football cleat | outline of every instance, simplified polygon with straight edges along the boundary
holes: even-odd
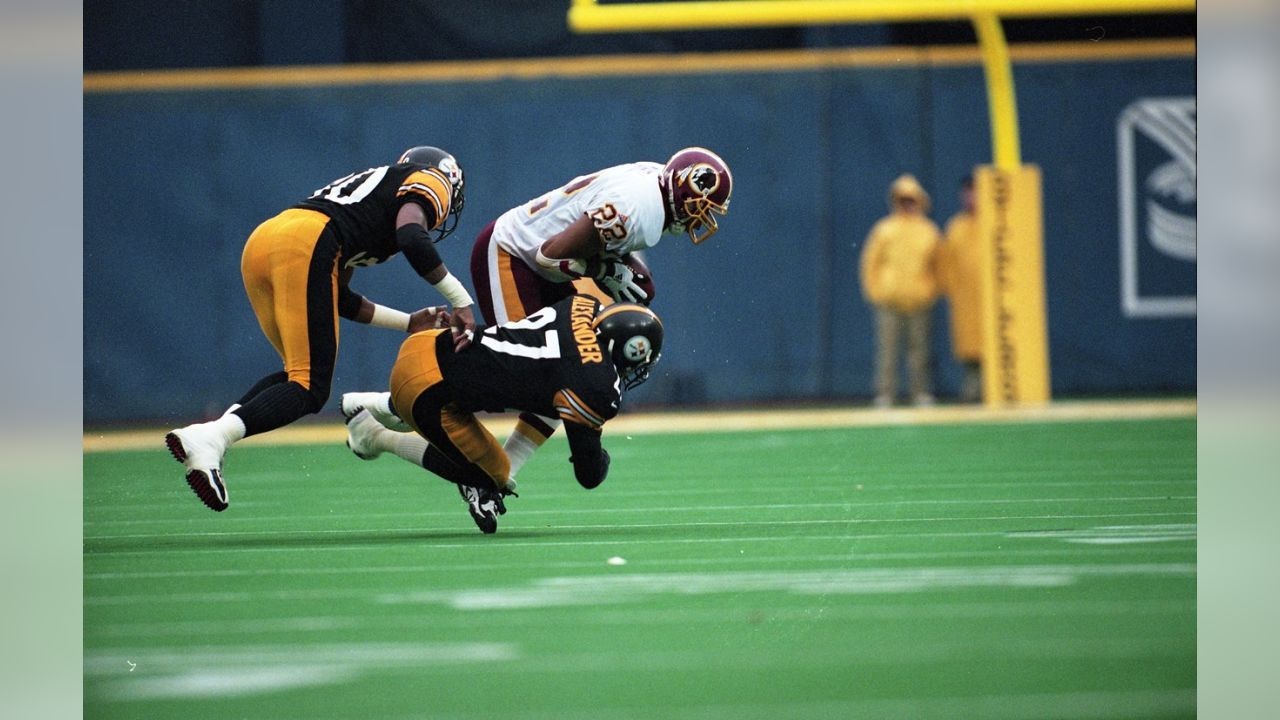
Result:
[[[376,402],[381,393],[373,392],[349,392],[343,394],[341,398],[341,412],[348,421],[360,412]]]
[[[468,506],[469,513],[479,529],[486,534],[496,533],[497,528],[497,516],[505,514],[506,510],[501,494],[464,485],[458,485],[459,492]]]
[[[186,473],[187,484],[206,506],[217,512],[225,511],[229,505],[227,491],[221,477],[220,469],[216,468],[192,469]]]
[[[341,409],[344,416],[349,420],[363,410],[368,410],[375,420],[388,429],[404,432],[409,432],[413,429],[390,410],[390,394],[386,392],[351,392],[343,394],[341,401]]]
[[[173,457],[187,467],[186,480],[191,489],[207,507],[218,512],[224,511],[229,506],[227,490],[221,475],[221,464],[226,441],[206,424],[196,424],[169,432],[165,438],[166,445]]]
[[[382,454],[382,450],[378,448],[376,440],[379,433],[386,432],[385,428],[375,419],[368,410],[360,410],[346,421],[347,429],[347,446],[355,455],[363,460],[373,460]]]

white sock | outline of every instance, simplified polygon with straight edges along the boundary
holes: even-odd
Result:
[[[391,392],[378,393],[378,397],[366,406],[370,413],[380,424],[389,429],[401,432],[410,431],[410,427],[397,415],[391,410]]]
[[[429,446],[428,441],[415,433],[406,433],[391,431],[385,431],[379,434],[378,442],[382,450],[391,452],[403,459],[419,467],[423,467],[423,458]],[[385,443],[385,448],[381,446]]]
[[[224,448],[244,438],[246,430],[242,419],[233,412],[229,412],[207,424],[216,431],[224,442]]]
[[[510,460],[510,470],[509,477],[514,479],[518,471],[540,446],[521,432],[517,430],[513,430],[504,443],[503,448]]]

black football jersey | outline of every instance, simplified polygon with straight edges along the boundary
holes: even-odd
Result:
[[[590,325],[601,308],[600,300],[587,295],[574,295],[516,322],[485,328],[476,334],[473,344],[461,352],[440,352],[441,370],[455,400],[463,410],[497,412],[512,410],[531,412],[596,429],[617,415],[621,401],[621,384],[616,370]]]
[[[404,163],[372,168],[340,178],[319,189],[310,197],[294,206],[319,211],[329,216],[341,248],[340,264],[343,269],[379,264],[398,252],[395,219],[400,208],[405,202],[415,202],[423,207],[428,221],[428,229],[433,229],[444,220],[452,203],[452,187],[447,178],[437,168],[415,163]]]

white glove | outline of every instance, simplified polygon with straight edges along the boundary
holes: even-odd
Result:
[[[643,303],[649,299],[649,295],[635,282],[636,273],[631,268],[621,261],[613,259],[605,259],[603,263],[601,275],[597,278],[615,300],[628,302]]]

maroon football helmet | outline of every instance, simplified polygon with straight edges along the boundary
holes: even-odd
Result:
[[[724,161],[712,151],[699,147],[689,147],[676,152],[667,162],[663,169],[660,181],[671,218],[670,230],[685,230],[694,244],[703,242],[718,230],[715,214],[726,215],[732,190],[732,175]]]

